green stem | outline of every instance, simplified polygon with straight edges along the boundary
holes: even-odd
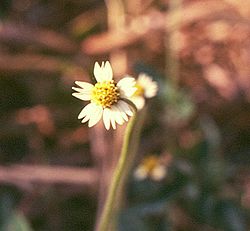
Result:
[[[126,128],[120,157],[112,179],[110,187],[102,215],[101,216],[98,231],[108,231],[109,229],[109,225],[111,222],[112,217],[117,193],[119,191],[119,187],[121,184],[121,180],[123,177],[123,173],[126,168],[126,163],[128,162],[129,152],[129,144],[131,139],[133,128],[135,127],[136,119],[136,112],[130,120]]]

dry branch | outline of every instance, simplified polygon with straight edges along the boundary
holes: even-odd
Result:
[[[87,190],[96,189],[98,182],[98,174],[96,170],[92,168],[67,167],[55,166],[28,165],[14,165],[10,166],[0,166],[0,183],[9,184],[13,184],[21,187],[30,186],[34,184],[48,184],[71,185],[80,186]]]
[[[155,28],[153,29],[162,28],[165,22],[164,15],[158,12],[154,11],[152,13],[145,16],[138,17],[131,22],[130,25],[125,27],[118,30],[111,31],[89,37],[82,42],[82,52],[92,55],[96,54],[107,53],[116,49],[125,47],[138,41],[147,33],[152,29],[152,25]],[[151,23],[154,17],[154,24]]]
[[[72,53],[76,51],[77,47],[72,41],[68,39],[64,36],[56,32],[39,28],[33,28],[26,25],[21,24],[9,23],[4,23],[0,25],[0,41],[5,42],[16,45],[16,43],[21,44],[28,45],[30,44],[39,46],[44,49],[51,50],[62,53]]]
[[[60,73],[67,68],[75,69],[79,69],[79,67],[78,66],[74,64],[69,62],[63,61],[57,58],[45,55],[29,54],[22,54],[14,55],[2,53],[0,53],[0,72],[10,72],[14,73],[18,72],[26,72],[33,71],[45,73]]]
[[[174,29],[181,16],[182,24],[186,25],[195,21],[222,13],[222,17],[225,13],[225,10],[232,10],[231,6],[223,2],[219,2],[215,0],[205,0],[201,2],[195,2],[188,4],[181,9],[181,11],[175,10],[170,13],[160,12],[155,10],[151,11],[144,15],[139,16],[131,20],[129,24],[124,27],[117,30],[107,32],[89,37],[82,42],[82,52],[92,55],[106,53],[119,48],[125,47],[141,40],[150,33],[156,30],[165,30],[170,31]]]
[[[59,73],[62,67],[62,62],[59,60],[55,58],[42,55],[26,54],[28,55],[22,54],[16,55],[4,54],[0,53],[0,71],[12,72],[29,71],[38,71],[50,73]]]

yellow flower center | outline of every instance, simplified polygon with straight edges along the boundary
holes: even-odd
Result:
[[[114,81],[112,79],[111,81],[97,82],[94,87],[91,93],[91,101],[96,103],[96,104],[100,105],[105,108],[108,107],[109,107],[118,101],[119,97],[119,91]]]
[[[135,90],[134,96],[143,96],[144,94],[144,89],[141,85],[140,86],[137,82],[135,86],[136,88],[136,92]]]
[[[148,156],[147,158],[146,156],[142,163],[142,165],[147,172],[149,173],[153,171],[159,164],[159,159],[155,156]]]

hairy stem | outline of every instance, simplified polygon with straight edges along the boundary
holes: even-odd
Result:
[[[109,226],[113,218],[114,208],[116,207],[115,204],[117,198],[120,186],[124,184],[120,181],[122,181],[126,178],[123,176],[126,171],[127,165],[128,162],[129,164],[130,151],[129,153],[131,137],[136,123],[137,113],[135,113],[133,117],[130,120],[126,128],[120,157],[112,179],[108,194],[104,208],[100,221],[98,231],[109,231]]]

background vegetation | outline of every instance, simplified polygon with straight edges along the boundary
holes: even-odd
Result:
[[[2,0],[0,4],[0,110],[0,231],[61,231],[94,230],[94,225],[99,216],[105,197],[108,183],[119,154],[124,126],[113,132],[106,132],[101,123],[90,130],[76,119],[83,103],[70,96],[74,80],[93,81],[93,66],[95,61],[110,60],[117,79],[126,73],[136,76],[141,72],[149,73],[160,85],[159,95],[150,101],[139,147],[136,166],[145,155],[154,154],[165,160],[167,174],[161,182],[148,179],[137,181],[132,174],[126,188],[126,200],[119,218],[119,231],[185,231],[192,230],[211,231],[215,230],[246,231],[250,229],[250,63],[250,2],[243,0],[110,0],[105,1],[95,0]]]

